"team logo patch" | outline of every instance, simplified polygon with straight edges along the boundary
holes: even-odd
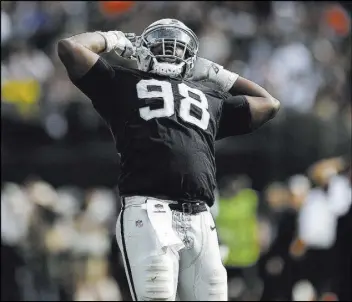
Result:
[[[217,75],[218,71],[219,73],[219,68],[214,64],[213,63],[212,67]]]
[[[164,206],[161,204],[156,204],[155,206],[154,204],[155,210],[155,212],[160,213],[166,213],[165,209],[164,211]]]
[[[140,227],[139,228],[143,226],[143,221],[141,220],[137,220],[135,223],[136,227]]]

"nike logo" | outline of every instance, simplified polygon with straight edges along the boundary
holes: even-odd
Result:
[[[215,226],[211,227],[213,226],[210,226],[211,231],[215,230],[216,227]]]

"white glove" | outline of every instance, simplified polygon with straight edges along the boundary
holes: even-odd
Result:
[[[129,39],[127,39],[123,32],[119,31],[115,31],[101,32],[96,32],[103,36],[106,42],[106,47],[105,52],[109,52],[112,50],[114,50],[116,54],[120,56],[125,58],[129,58],[134,54],[135,50],[134,46],[133,45]]]
[[[192,81],[201,81],[209,79],[209,72],[212,65],[213,64],[215,64],[211,61],[200,57],[197,57],[193,68],[190,76],[188,79]]]
[[[238,74],[229,71],[225,69],[220,65],[209,60],[199,57],[198,56],[190,77],[188,79],[192,81],[197,81],[208,80],[219,85],[222,91],[227,92],[233,85],[238,78]]]

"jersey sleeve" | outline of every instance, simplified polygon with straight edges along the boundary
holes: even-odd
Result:
[[[114,86],[115,71],[103,58],[99,58],[97,62],[94,65],[84,76],[77,80],[72,81],[75,86],[79,89],[91,100],[94,107],[98,112],[104,119],[110,119],[110,114],[113,110],[112,111],[112,106],[114,106],[115,93]]]
[[[217,140],[231,136],[239,135],[244,134],[251,132],[251,116],[249,104],[245,96],[232,96],[223,100],[221,111],[218,124],[218,129],[216,137]]]

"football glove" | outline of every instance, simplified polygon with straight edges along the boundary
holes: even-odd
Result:
[[[219,85],[222,91],[227,92],[233,85],[238,78],[238,74],[229,71],[225,69],[220,65],[209,60],[199,57],[198,56],[190,77],[188,79],[192,81],[201,81],[208,80],[215,83]]]
[[[135,48],[130,40],[126,37],[124,33],[120,31],[110,31],[106,32],[96,32],[103,36],[106,42],[106,47],[105,51],[108,52],[114,50],[116,54],[122,57],[127,58],[131,58],[135,51]]]
[[[200,57],[197,57],[193,68],[189,78],[188,79],[192,81],[201,81],[208,80],[209,78],[209,72],[212,65],[213,64],[215,64],[211,61]]]

